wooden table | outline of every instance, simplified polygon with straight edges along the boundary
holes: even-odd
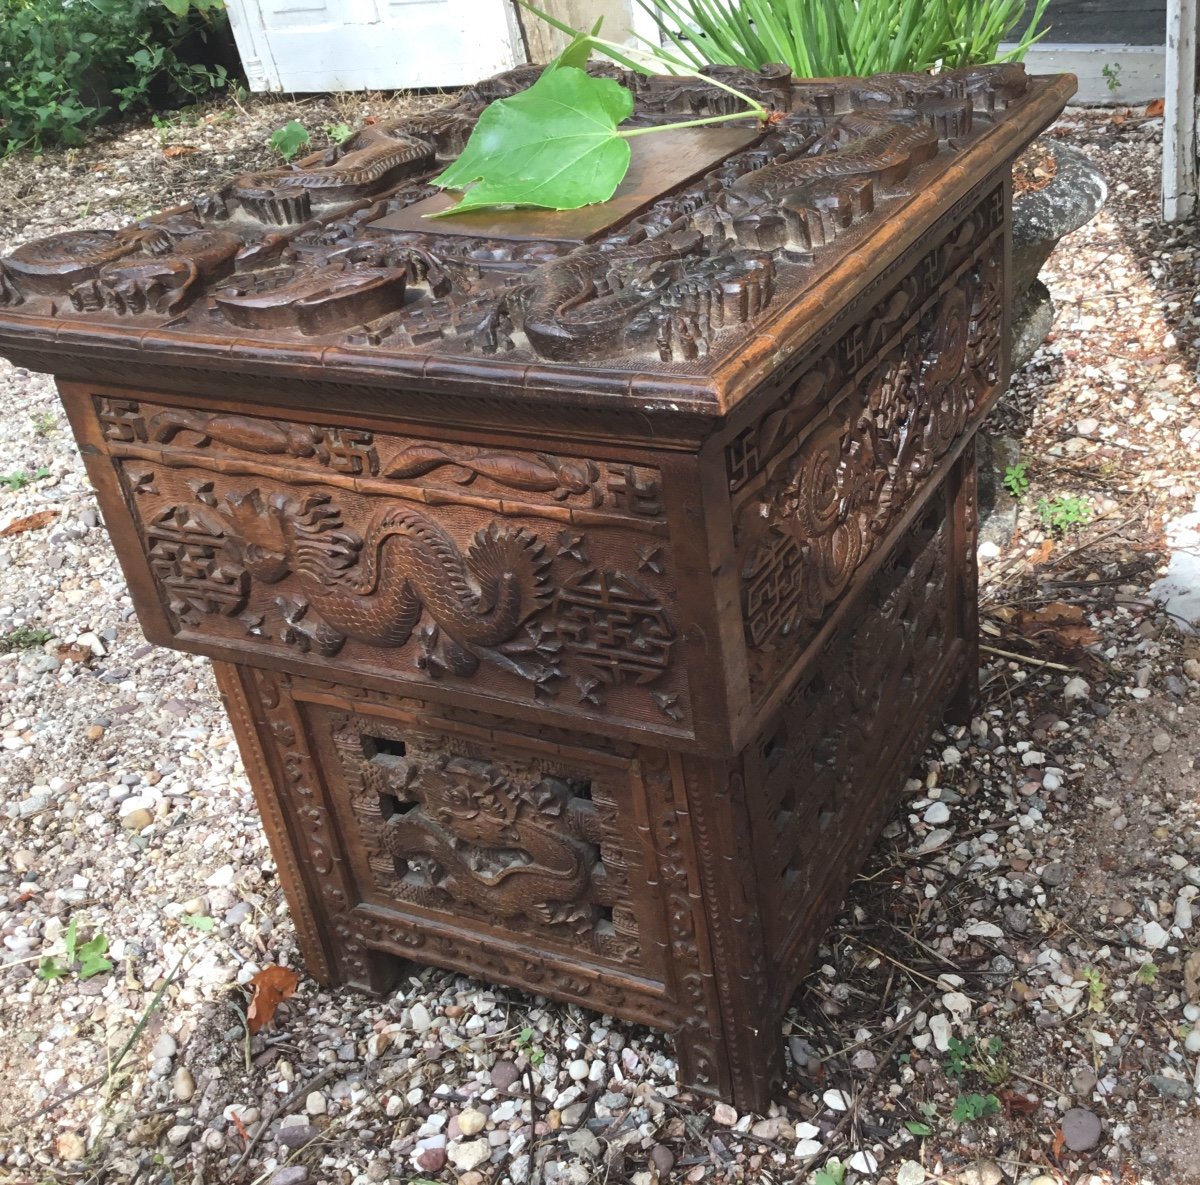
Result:
[[[460,150],[482,106],[531,82],[529,68],[477,85],[446,110],[371,127],[294,167],[251,176],[122,231],[71,231],[12,250],[0,267],[0,354],[55,375],[148,639],[211,657],[265,821],[309,969],[319,980],[387,992],[407,959],[447,966],[674,1032],[683,1084],[763,1110],[785,1068],[778,1021],[912,764],[945,711],[968,714],[976,676],[974,431],[1006,384],[1010,161],[1062,109],[1074,82],[1000,67],[947,74],[797,82],[779,70],[723,72],[780,114],[777,122],[638,137],[633,171],[612,203],[568,214],[523,211],[426,221],[442,199],[426,181]],[[726,96],[703,82],[624,77],[647,124],[721,111]]]

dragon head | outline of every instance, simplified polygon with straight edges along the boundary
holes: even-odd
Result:
[[[290,536],[287,524],[289,511],[288,500],[278,494],[266,499],[257,487],[248,492],[227,494],[222,516],[227,524],[224,545],[231,558],[257,578],[267,583],[276,583],[290,572]]]

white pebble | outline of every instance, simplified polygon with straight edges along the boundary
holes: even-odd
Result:
[[[569,1077],[574,1081],[582,1081],[588,1078],[590,1068],[588,1062],[582,1059],[577,1059],[570,1062],[567,1068]]]
[[[1090,686],[1083,678],[1076,676],[1066,682],[1063,693],[1064,697],[1067,701],[1087,699],[1090,693]]]
[[[849,1096],[843,1090],[832,1088],[825,1091],[822,1097],[825,1105],[831,1110],[840,1112],[848,1110],[851,1101]]]
[[[1148,949],[1153,950],[1161,949],[1167,945],[1169,938],[1167,931],[1156,921],[1149,921],[1142,927],[1141,944]]]
[[[951,813],[949,808],[944,802],[936,801],[931,803],[924,813],[923,818],[926,823],[937,825],[948,821]]]
[[[874,1174],[878,1167],[878,1163],[872,1152],[865,1150],[861,1150],[854,1153],[847,1162],[849,1168],[857,1172],[865,1174]]]
[[[929,1030],[933,1037],[935,1047],[940,1052],[947,1052],[951,1035],[951,1029],[949,1020],[944,1014],[938,1013],[931,1017],[928,1023]]]

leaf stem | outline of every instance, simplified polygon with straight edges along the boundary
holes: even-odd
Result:
[[[646,134],[678,129],[701,126],[751,117],[766,119],[766,113],[761,107],[756,111],[745,111],[722,115],[699,118],[687,121],[625,129],[618,128],[616,134],[624,139]]]
[[[622,55],[627,55],[631,58],[640,57],[652,65],[669,66],[675,71],[673,77],[692,77],[726,92],[746,103],[749,110],[742,114],[751,115],[763,120],[768,117],[764,107],[748,94],[717,78],[701,72],[680,59],[657,49],[645,50],[628,46],[621,46],[593,35],[588,39],[601,53],[623,64],[622,57],[612,53],[615,49]]]

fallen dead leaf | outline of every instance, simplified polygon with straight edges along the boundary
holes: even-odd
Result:
[[[56,652],[60,661],[69,661],[82,665],[88,665],[95,656],[90,647],[73,644],[58,646]]]
[[[1150,100],[1145,109],[1145,116],[1150,117],[1157,117],[1164,115],[1165,105],[1165,101],[1161,98]]]
[[[198,147],[191,145],[179,144],[166,147],[163,151],[164,158],[175,158],[184,156],[194,154],[200,151]]]
[[[295,994],[299,980],[297,973],[290,969],[273,963],[259,971],[250,981],[252,995],[247,1011],[248,1030],[253,1034],[272,1022],[278,1005]]]
[[[58,517],[59,511],[51,509],[46,509],[14,520],[0,529],[0,536],[8,536],[42,528],[48,525]]]
[[[236,1111],[231,1111],[230,1116],[236,1128],[245,1148],[250,1143],[250,1135],[243,1121]]]
[[[1200,949],[1190,954],[1184,964],[1183,973],[1185,992],[1190,1002],[1200,1003]]]
[[[1101,641],[1100,634],[1085,623],[1083,606],[1054,602],[1034,611],[1022,611],[1017,615],[1016,623],[1023,636],[1029,639],[1051,644],[1067,650],[1077,650]]]
[[[1043,540],[1036,553],[1030,557],[1030,564],[1036,568],[1048,562],[1052,555],[1054,550],[1054,540],[1048,537]]]
[[[1033,1114],[1041,1107],[1039,1102],[1024,1095],[1008,1089],[998,1091],[1000,1101],[1010,1113]]]

